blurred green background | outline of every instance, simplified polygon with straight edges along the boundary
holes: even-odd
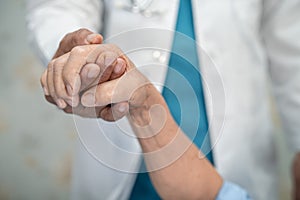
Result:
[[[25,0],[0,0],[0,100],[0,200],[18,199],[25,200],[69,199],[70,195],[70,186],[73,152],[73,148],[77,138],[76,132],[72,117],[61,113],[58,109],[46,103],[43,98],[42,91],[39,84],[39,78],[45,67],[41,65],[35,57],[28,45],[25,20]],[[291,153],[287,149],[281,130],[279,120],[274,109],[274,119],[277,125],[276,132],[279,160],[279,167],[278,171],[279,179],[279,190],[281,200],[285,200],[290,199],[291,188],[290,171],[290,164],[292,157]]]

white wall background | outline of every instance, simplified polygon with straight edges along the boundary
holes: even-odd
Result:
[[[73,148],[77,137],[72,117],[63,114],[53,107],[46,103],[43,98],[41,89],[39,85],[39,78],[43,68],[35,58],[27,44],[27,37],[25,25],[25,5],[24,0],[1,0],[0,3],[0,200],[27,200],[68,199],[70,194],[69,186],[70,184],[70,172],[72,165]],[[279,165],[280,186],[279,191],[282,200],[290,199],[290,192],[291,188],[289,167],[290,169],[291,154],[287,151],[279,127],[276,136],[278,143],[280,160]],[[277,120],[276,114],[273,119]]]
[[[53,106],[47,104],[43,98],[41,89],[39,83],[39,79],[44,67],[36,60],[27,43],[27,36],[25,26],[25,4],[23,0],[1,0],[0,3],[0,200],[18,199],[23,200],[69,199],[69,194],[70,172],[72,161],[73,146],[76,141],[76,134],[72,117],[65,115],[60,112]]]

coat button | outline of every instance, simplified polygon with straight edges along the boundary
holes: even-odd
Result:
[[[152,54],[153,60],[161,63],[165,63],[167,58],[166,54],[160,51],[156,50],[152,52]]]
[[[156,50],[157,51],[153,51],[152,56],[154,60],[158,60],[161,55],[161,52]]]

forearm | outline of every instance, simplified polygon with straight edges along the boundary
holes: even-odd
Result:
[[[136,109],[131,109],[129,117],[132,127],[139,138],[139,141],[143,150],[147,168],[150,172],[150,176],[154,186],[163,199],[214,199],[222,185],[222,180],[214,168],[207,160],[202,158],[201,153],[197,147],[192,143],[180,129],[172,117],[162,96],[156,91],[154,87],[149,86],[150,93],[143,107]]]

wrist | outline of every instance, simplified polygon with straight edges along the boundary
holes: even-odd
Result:
[[[165,108],[164,104],[165,104],[163,99],[160,94],[154,87],[152,84],[148,84],[139,89],[140,91],[141,89],[144,94],[143,94],[145,97],[142,102],[136,103],[130,103],[134,101],[134,97],[129,103],[130,104],[128,117],[133,125],[136,127],[142,127],[150,125],[152,120],[151,116],[151,109],[153,112],[153,108],[157,106],[164,108]],[[160,115],[161,117],[162,113],[157,113],[159,117]],[[163,112],[165,111],[160,111]]]

